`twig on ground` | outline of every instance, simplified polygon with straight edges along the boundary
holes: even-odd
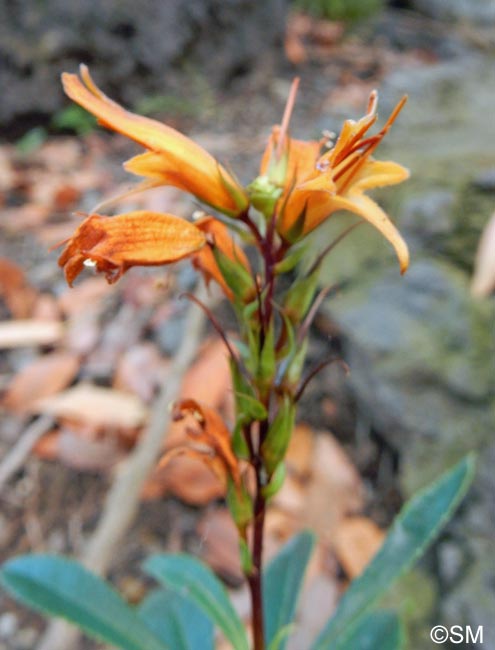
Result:
[[[22,467],[31,451],[36,443],[43,435],[49,431],[54,424],[54,417],[47,415],[43,415],[30,424],[21,435],[19,439],[12,449],[7,454],[0,465],[0,492],[5,484],[15,472]]]
[[[85,566],[97,573],[103,575],[109,567],[117,544],[131,525],[138,510],[141,490],[163,447],[164,439],[170,420],[168,404],[178,398],[183,378],[197,351],[205,318],[203,311],[193,304],[189,309],[186,326],[181,344],[175,356],[152,409],[149,423],[138,444],[127,460],[123,462],[107,495],[99,522],[88,543],[81,559]],[[78,637],[79,633],[77,629],[60,620],[51,621],[36,650],[70,650]],[[203,302],[207,301],[206,290],[202,288],[196,294],[197,298]]]

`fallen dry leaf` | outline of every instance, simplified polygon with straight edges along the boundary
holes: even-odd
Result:
[[[135,429],[143,425],[147,417],[147,408],[137,396],[110,388],[101,387],[86,383],[76,386],[54,396],[37,401],[33,406],[36,411],[49,414],[55,417],[81,422],[96,429],[112,428],[123,429]]]
[[[121,355],[118,360],[113,383],[114,388],[136,394],[141,399],[147,403],[151,401],[166,372],[169,362],[162,357],[157,346],[150,342],[143,342],[132,346]]]
[[[165,468],[155,470],[146,483],[142,493],[142,499],[149,500],[161,498],[168,494],[172,494],[186,503],[198,506],[205,505],[216,499],[222,498],[225,494],[225,490],[218,478],[200,461],[183,456],[170,461]]]
[[[87,310],[94,310],[101,300],[113,290],[103,277],[95,277],[85,279],[72,289],[68,288],[62,293],[58,300],[59,305],[64,314],[68,316],[75,316]]]
[[[239,535],[230,513],[226,508],[208,511],[198,523],[197,530],[201,545],[200,553],[203,560],[219,575],[229,584],[233,586],[240,585],[244,580],[239,555]]]
[[[79,359],[77,355],[66,352],[55,352],[40,357],[17,373],[8,387],[6,394],[3,400],[3,406],[18,412],[25,412],[29,410],[34,401],[57,393],[67,387],[75,377],[79,369]]]
[[[476,255],[474,273],[471,285],[471,292],[473,296],[482,297],[490,295],[495,289],[495,214],[494,212],[486,225],[481,236]]]
[[[229,400],[233,400],[230,370],[225,345],[221,340],[216,339],[207,341],[203,347],[198,360],[186,374],[181,389],[181,396],[185,398],[193,397],[196,401],[205,403],[211,407],[221,410]]]
[[[56,460],[67,466],[79,471],[94,472],[106,471],[112,468],[117,462],[123,458],[125,451],[119,444],[117,438],[108,436],[96,438],[90,438],[86,436],[81,436],[79,431],[64,428],[61,430],[48,433],[37,443],[34,449],[35,455],[45,460]]]
[[[21,267],[12,261],[6,258],[0,258],[0,296],[5,302],[12,316],[17,319],[24,319],[30,316],[37,296],[37,292],[29,283]]]
[[[332,544],[338,559],[348,577],[352,579],[360,575],[382,545],[385,535],[384,531],[379,528],[373,521],[365,517],[351,517],[341,520],[333,535]]]
[[[311,472],[312,467],[315,438],[314,431],[308,426],[303,424],[299,424],[295,426],[289,445],[285,459],[288,470],[301,480],[308,478]]]
[[[361,511],[364,504],[364,490],[359,473],[348,456],[334,436],[327,432],[316,434],[313,455],[313,470],[308,484],[305,498],[304,517],[306,525],[315,530],[322,538],[331,537],[342,518],[349,514]]]
[[[6,349],[31,346],[50,345],[56,343],[62,339],[64,333],[64,329],[61,322],[38,319],[22,319],[0,322],[0,348]]]

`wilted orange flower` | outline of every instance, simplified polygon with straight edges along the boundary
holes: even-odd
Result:
[[[86,66],[80,65],[81,80],[76,74],[63,73],[62,80],[65,92],[74,101],[96,116],[101,124],[130,138],[147,149],[146,153],[134,157],[124,164],[126,170],[149,179],[141,187],[145,188],[161,185],[173,185],[196,196],[201,201],[230,216],[236,216],[244,211],[249,203],[243,188],[231,174],[200,146],[176,130],[155,120],[131,113],[113,101],[100,91],[93,81]]]
[[[174,215],[139,211],[109,217],[93,214],[87,217],[68,241],[59,259],[59,265],[63,267],[67,281],[70,286],[82,270],[86,261],[94,262],[98,271],[105,273],[108,282],[114,282],[133,265],[162,265],[177,261],[198,251],[206,243],[206,238],[202,231],[192,224]]]
[[[174,421],[184,420],[188,416],[192,416],[194,425],[186,425],[185,431],[191,441],[191,445],[183,445],[169,449],[160,460],[159,467],[164,467],[170,460],[178,455],[185,455],[202,460],[221,481],[226,489],[229,477],[238,489],[241,484],[241,478],[239,462],[232,449],[230,432],[219,414],[213,409],[199,403],[193,399],[182,399],[174,404],[173,413]]]
[[[207,244],[192,256],[192,262],[195,268],[202,273],[207,286],[211,280],[216,281],[230,300],[233,296],[233,292],[228,286],[218,266],[212,248],[216,248],[233,261],[241,264],[244,268],[250,272],[250,266],[247,258],[243,250],[234,241],[225,225],[211,216],[205,216],[195,222],[195,226],[201,230],[207,237]]]
[[[370,223],[394,246],[403,273],[408,267],[409,257],[407,246],[398,231],[384,211],[370,198],[364,194],[366,190],[398,183],[408,178],[409,171],[395,162],[374,160],[371,155],[386,134],[406,101],[405,97],[400,101],[379,133],[372,136],[365,136],[376,120],[377,92],[373,91],[370,96],[367,114],[358,121],[346,120],[334,147],[321,155],[322,142],[314,141],[303,142],[287,137],[276,127],[273,132],[262,160],[261,174],[269,173],[270,166],[276,164],[277,150],[281,145],[282,152],[278,154],[279,161],[285,159],[286,171],[282,194],[277,207],[277,228],[280,235],[289,242],[294,242],[312,231],[337,210],[346,210],[358,215]]]

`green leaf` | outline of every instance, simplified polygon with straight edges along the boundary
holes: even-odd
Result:
[[[261,352],[257,375],[258,377],[265,386],[270,385],[274,377],[276,369],[275,338],[275,331],[274,322],[272,319],[267,331]]]
[[[270,562],[263,575],[263,590],[266,645],[270,646],[282,628],[286,628],[293,620],[305,571],[315,543],[315,536],[309,531],[303,531],[288,542],[277,556]],[[277,646],[279,650],[284,650],[287,639],[286,634]]]
[[[47,555],[27,555],[12,559],[5,564],[0,573],[0,582],[12,595],[25,604],[45,614],[62,617],[75,624],[93,637],[125,650],[165,650],[166,646],[157,639],[135,612],[110,585],[74,561],[64,558]]]
[[[248,643],[246,633],[242,623],[234,609],[222,584],[209,568],[193,557],[183,554],[172,554],[168,555],[156,555],[147,559],[143,566],[144,570],[168,588],[183,595],[190,601],[194,602],[221,630],[236,650],[248,650]]]
[[[336,611],[316,640],[312,650],[328,650],[337,639],[364,614],[392,583],[408,570],[433,541],[441,529],[450,519],[456,507],[466,492],[473,478],[475,464],[473,456],[469,455],[442,476],[435,482],[415,495],[403,508],[395,520],[380,550],[361,576],[353,582],[342,598]]]
[[[332,650],[401,650],[404,645],[404,629],[398,616],[395,612],[386,610],[379,610],[365,615],[359,619],[359,621],[348,636],[331,646]],[[330,646],[325,647],[330,650]]]
[[[214,633],[213,624],[197,606],[179,593],[166,589],[158,589],[150,594],[139,606],[138,615],[152,632],[169,648],[173,650],[214,650]]]

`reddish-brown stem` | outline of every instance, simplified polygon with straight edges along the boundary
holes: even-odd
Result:
[[[254,650],[265,650],[264,620],[262,586],[262,566],[263,546],[264,526],[266,506],[265,499],[262,492],[263,485],[261,479],[261,473],[262,469],[260,460],[259,456],[255,465],[256,477],[256,493],[254,507],[253,536],[252,551],[253,570],[248,578],[251,597],[252,609],[252,621]]]

